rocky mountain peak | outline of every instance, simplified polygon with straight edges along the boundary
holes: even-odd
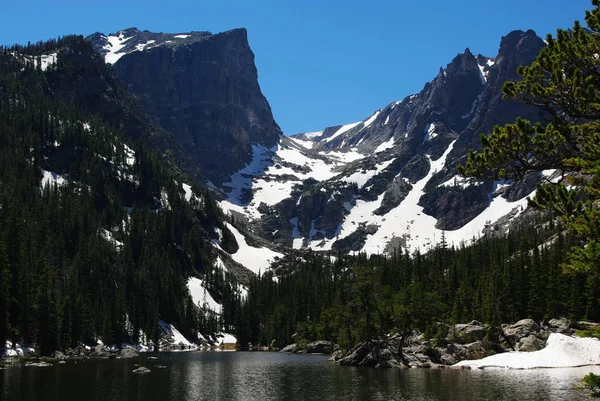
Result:
[[[242,28],[215,34],[209,32],[157,33],[130,28],[109,35],[97,33],[87,38],[97,52],[103,56],[107,64],[112,64],[120,79],[139,100],[145,111],[163,127],[172,133],[186,150],[188,156],[197,163],[206,178],[216,185],[220,184],[233,173],[251,161],[253,143],[271,148],[280,140],[283,134],[273,118],[271,109],[260,88],[253,54],[248,42],[246,29]]]
[[[529,65],[543,47],[545,47],[545,42],[532,30],[523,31],[519,30],[515,30],[502,38],[499,49],[497,61],[504,73],[509,74],[516,77],[516,68],[522,65]]]

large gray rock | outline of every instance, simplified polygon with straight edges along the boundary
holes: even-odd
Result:
[[[102,345],[97,345],[94,349],[92,356],[99,358],[107,358],[112,355],[107,346]]]
[[[281,349],[279,352],[284,353],[292,353],[296,352],[297,348],[296,342],[292,344],[290,344]]]
[[[531,319],[523,319],[515,323],[504,328],[504,336],[510,341],[514,344],[516,344],[523,338],[532,335],[536,336],[540,332],[541,328],[536,322]]]
[[[130,347],[126,348],[124,348],[120,350],[117,354],[117,357],[120,358],[130,358],[139,356],[139,353],[134,349]]]
[[[51,356],[52,357],[60,361],[66,360],[67,359],[67,355],[66,355],[62,352],[57,350],[52,353]]]
[[[548,328],[553,332],[564,334],[571,334],[571,328],[570,330],[571,323],[568,319],[564,318],[557,318],[553,319],[550,319],[547,323]]]
[[[472,322],[468,324],[456,324],[453,329],[453,330],[449,335],[452,341],[461,344],[466,344],[481,340],[485,337],[487,333],[487,329],[481,325],[477,322]]]
[[[306,346],[305,351],[308,354],[331,354],[333,350],[333,345],[331,341],[322,340],[318,340],[310,343]]]
[[[545,342],[538,338],[537,338],[535,334],[531,334],[530,336],[524,337],[519,341],[515,347],[516,351],[523,352],[530,352],[537,351],[541,349],[545,346]]]

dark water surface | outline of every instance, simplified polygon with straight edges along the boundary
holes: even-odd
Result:
[[[126,360],[94,360],[76,363],[72,361],[44,368],[36,367],[9,366],[0,371],[0,399],[10,401],[33,400],[93,401],[214,400],[462,400],[587,400],[586,394],[573,388],[574,384],[591,371],[600,374],[600,367],[519,371],[503,370],[486,370],[416,369],[394,370],[341,367],[328,363],[326,357],[253,352],[186,352],[182,353],[159,353],[157,360],[147,358],[153,354],[145,354],[137,358]],[[151,369],[150,373],[140,375],[132,373],[136,363]],[[165,365],[163,370],[156,365]]]

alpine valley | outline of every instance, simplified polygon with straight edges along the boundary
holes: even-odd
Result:
[[[203,346],[281,348],[293,342],[295,352],[351,351],[343,363],[379,366],[450,364],[495,352],[544,346],[551,333],[594,328],[576,322],[580,319],[600,320],[598,277],[561,274],[561,264],[574,240],[556,218],[529,209],[527,198],[535,194],[537,181],[561,179],[560,173],[549,169],[517,181],[464,178],[455,167],[466,162],[469,148],[481,149],[479,135],[521,117],[534,122],[546,118],[539,109],[503,98],[503,83],[518,80],[517,67],[531,64],[547,44],[532,31],[512,31],[501,39],[497,55],[474,55],[467,47],[418,92],[377,110],[360,121],[287,136],[280,129],[258,84],[258,74],[245,28],[222,32],[156,33],[130,28],[111,34],[99,33],[4,48],[0,54],[0,339],[10,340],[4,354],[28,352],[27,344],[43,355],[105,355],[134,343],[140,350]],[[392,343],[400,356],[364,347]],[[538,322],[565,317],[545,326]]]

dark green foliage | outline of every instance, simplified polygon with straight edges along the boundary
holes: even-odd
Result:
[[[558,182],[542,181],[538,186],[536,196],[529,203],[536,208],[554,212],[562,218],[568,230],[580,240],[573,248],[565,267],[574,271],[600,273],[600,209],[598,205],[600,197],[600,74],[598,59],[600,44],[600,14],[599,1],[593,0],[594,9],[586,13],[587,30],[576,21],[572,30],[558,30],[555,38],[548,34],[548,46],[542,50],[534,63],[528,67],[520,67],[518,73],[523,79],[518,82],[506,82],[503,97],[539,107],[543,122],[533,125],[528,121],[519,118],[515,123],[496,128],[489,136],[481,135],[482,151],[477,153],[471,150],[465,166],[459,166],[459,171],[466,175],[498,179],[523,179],[527,173],[556,169],[562,176]]]
[[[584,377],[582,387],[590,392],[590,398],[600,398],[600,376],[593,373],[590,373]]]
[[[538,321],[560,316],[567,316],[574,319],[600,320],[600,312],[596,306],[597,298],[585,278],[561,273],[560,265],[571,244],[557,233],[564,228],[541,221],[534,227],[511,232],[506,238],[484,237],[471,246],[449,247],[443,237],[439,247],[424,255],[396,253],[389,257],[373,256],[367,259],[366,255],[339,257],[334,263],[316,254],[305,255],[303,263],[291,263],[275,284],[270,273],[253,280],[237,326],[239,338],[243,344],[251,343],[286,345],[290,343],[323,339],[332,340],[347,350],[361,341],[381,337],[396,332],[406,336],[416,329],[441,342],[447,333],[446,325],[438,322],[457,323],[477,320],[497,326],[530,316]]]
[[[198,199],[186,203],[181,185],[182,177],[168,169],[146,146],[143,139],[135,142],[126,139],[126,134],[100,118],[87,115],[73,102],[47,96],[50,78],[72,73],[71,68],[59,54],[58,63],[46,71],[36,68],[28,57],[63,46],[81,44],[81,37],[68,37],[27,47],[14,47],[0,52],[0,341],[10,337],[16,342],[37,343],[43,355],[82,343],[94,343],[98,335],[106,343],[138,341],[141,330],[151,339],[156,338],[159,318],[175,325],[186,335],[193,336],[200,327],[200,322],[210,321],[211,331],[219,331],[223,325],[232,327],[240,301],[234,279],[214,267],[210,240],[214,227],[223,227],[221,212],[210,196],[195,189]],[[213,316],[203,320],[205,313],[191,302],[185,283],[191,274],[204,278],[212,293],[226,305],[227,313],[218,318]],[[66,177],[64,185],[41,185],[44,170]],[[135,163],[129,162],[130,147],[135,153]]]

